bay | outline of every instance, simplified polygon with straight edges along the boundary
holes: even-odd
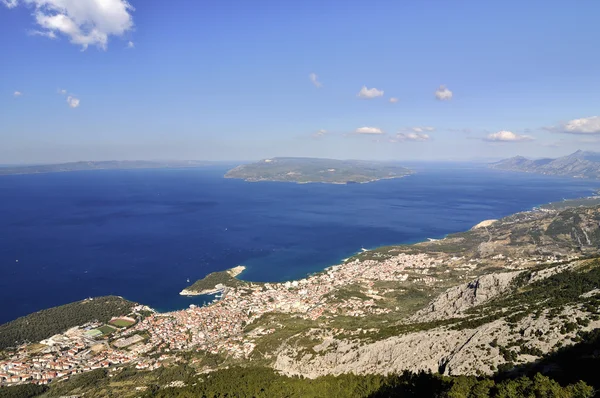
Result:
[[[600,182],[595,181],[495,171],[470,165],[420,164],[414,167],[418,173],[405,178],[364,184],[334,185],[263,182],[253,183],[222,178],[228,166],[223,165],[192,169],[98,171],[8,176],[0,177],[0,324],[38,310],[90,297],[112,294],[149,305],[161,311],[173,310],[204,302],[206,297],[187,298],[178,295],[181,289],[211,272],[224,270],[243,263],[247,268],[241,278],[257,281],[282,281],[301,277],[334,264],[362,249],[397,243],[412,243],[468,229],[482,220],[503,217],[547,202],[590,195],[600,187]]]

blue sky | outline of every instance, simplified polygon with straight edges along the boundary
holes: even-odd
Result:
[[[57,0],[0,0],[0,164],[118,159],[172,159],[249,160],[275,156],[299,156],[407,160],[461,160],[504,157],[519,154],[536,157],[564,155],[577,149],[600,150],[600,94],[599,1],[312,1],[255,1]]]

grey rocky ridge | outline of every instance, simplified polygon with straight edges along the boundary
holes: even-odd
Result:
[[[490,164],[491,168],[503,170],[544,174],[551,175],[558,175],[582,178],[600,178],[600,153],[595,152],[578,150],[572,154],[555,159],[550,158],[531,160],[521,156],[518,156]]]

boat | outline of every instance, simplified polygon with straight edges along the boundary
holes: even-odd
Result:
[[[190,281],[188,277],[186,281],[188,284]]]

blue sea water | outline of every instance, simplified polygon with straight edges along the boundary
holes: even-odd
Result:
[[[6,176],[0,177],[0,323],[42,309],[94,296],[113,294],[146,304],[163,311],[187,307],[191,303],[200,304],[206,297],[186,298],[177,293],[191,282],[209,273],[242,264],[248,267],[242,278],[259,281],[279,281],[301,277],[336,263],[362,249],[397,243],[411,243],[468,229],[481,220],[505,216],[547,202],[588,195],[600,187],[597,181],[541,176],[445,165],[417,166],[417,174],[399,180],[386,180],[368,184],[335,185],[275,183],[250,183],[222,178],[226,166],[173,170],[140,170],[100,171]]]

